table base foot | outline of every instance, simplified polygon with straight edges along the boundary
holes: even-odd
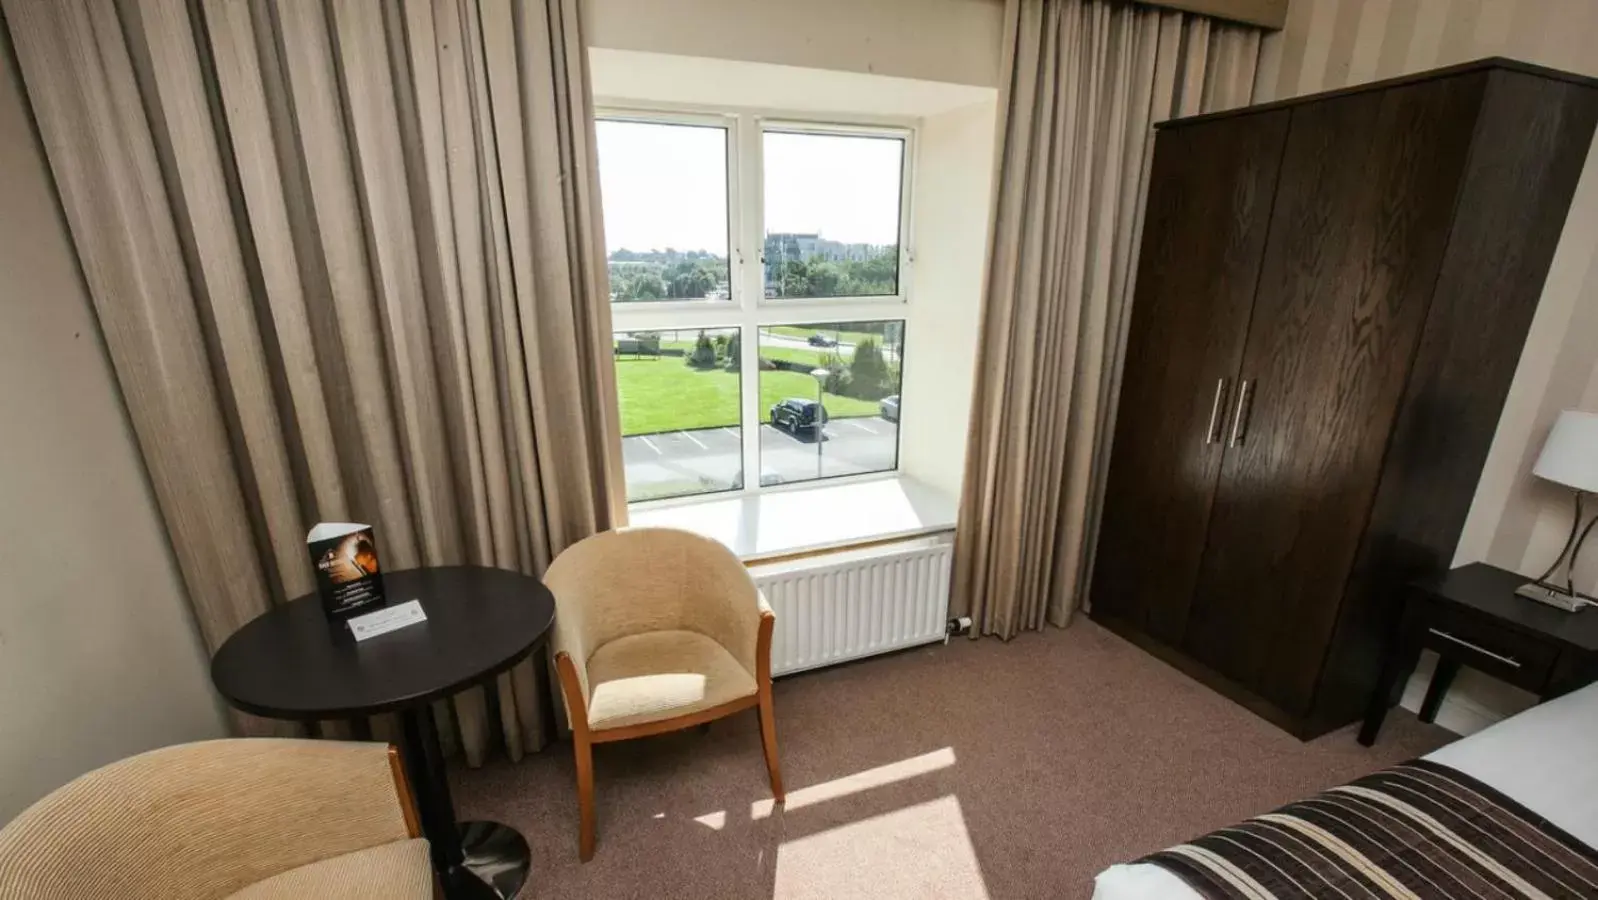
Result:
[[[452,900],[510,900],[516,896],[527,880],[530,868],[530,850],[525,838],[513,828],[493,821],[470,821],[460,823],[459,830],[465,859],[463,864],[452,869],[445,877],[445,895]]]

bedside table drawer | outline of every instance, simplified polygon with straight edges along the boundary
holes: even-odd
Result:
[[[1560,652],[1557,646],[1506,627],[1500,623],[1454,607],[1433,604],[1425,613],[1425,644],[1468,666],[1530,691],[1540,692],[1547,683]]]

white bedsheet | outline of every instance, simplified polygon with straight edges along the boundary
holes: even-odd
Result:
[[[1425,756],[1491,785],[1590,846],[1598,847],[1598,751],[1598,685],[1593,685],[1558,699],[1542,704]],[[1199,894],[1164,869],[1146,864],[1115,864],[1097,876],[1093,900],[1202,900]]]

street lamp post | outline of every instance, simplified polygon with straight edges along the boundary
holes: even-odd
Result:
[[[822,456],[824,433],[825,413],[823,396],[825,380],[831,374],[827,368],[817,367],[809,373],[817,380],[817,397],[818,403],[813,430],[813,434],[817,449],[817,479],[822,478],[823,460]]]

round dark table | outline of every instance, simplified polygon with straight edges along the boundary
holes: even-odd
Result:
[[[383,574],[385,593],[390,606],[418,599],[428,620],[356,643],[343,624],[328,622],[317,594],[297,598],[249,622],[225,642],[212,661],[212,681],[234,707],[264,717],[308,721],[397,713],[402,725],[401,753],[436,871],[448,900],[514,897],[529,876],[530,854],[525,838],[509,826],[492,822],[456,822],[431,702],[490,680],[522,661],[544,642],[554,618],[554,597],[537,579],[509,571],[465,566],[412,569]]]

